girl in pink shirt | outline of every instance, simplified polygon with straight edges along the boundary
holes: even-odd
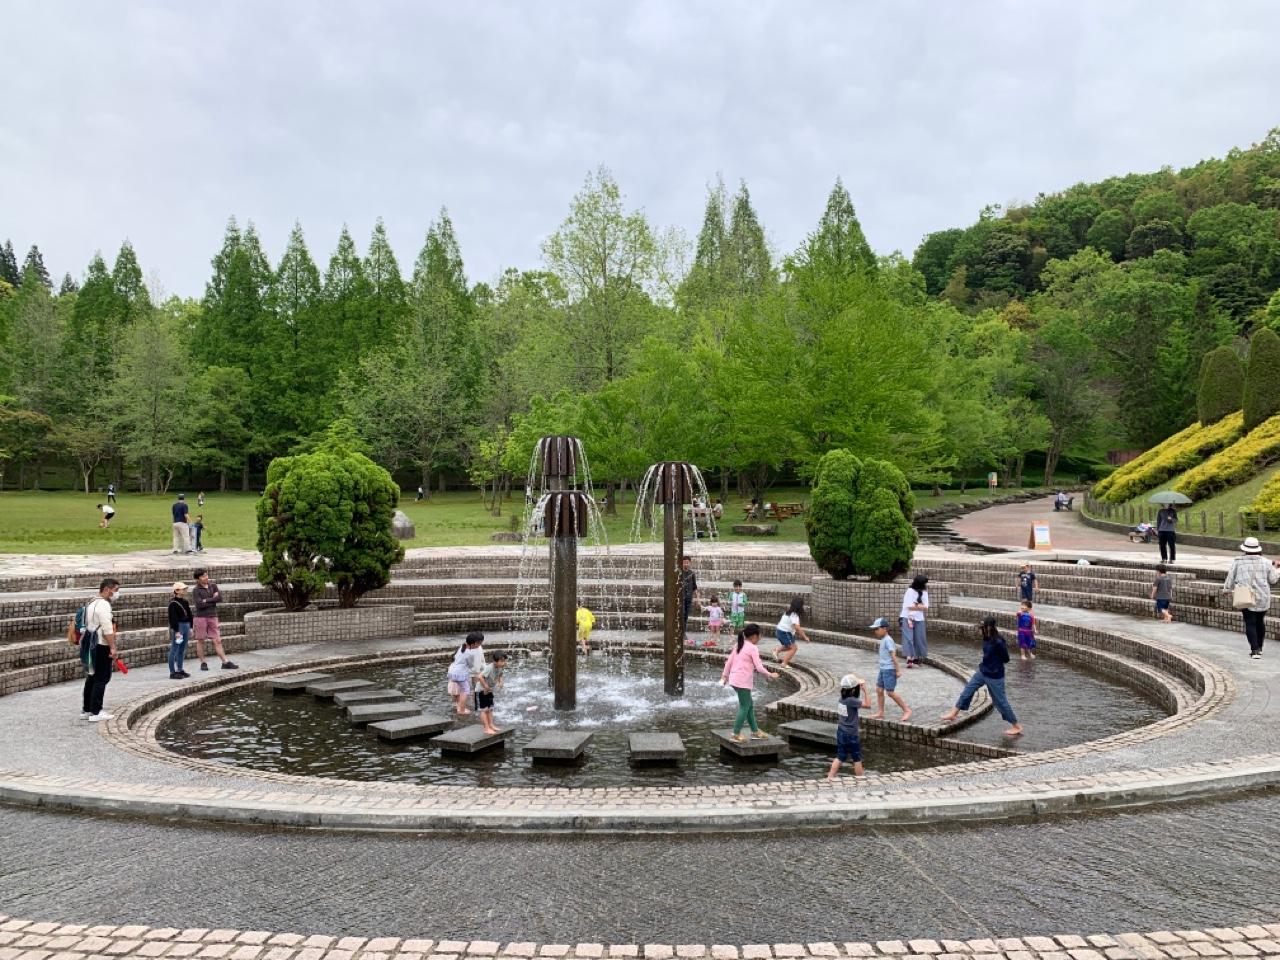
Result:
[[[744,724],[750,726],[753,738],[768,739],[768,735],[760,731],[755,715],[752,693],[755,673],[760,673],[776,680],[779,675],[765,668],[757,648],[760,631],[758,624],[746,624],[737,635],[737,646],[726,661],[722,674],[722,684],[728,684],[734,689],[738,699],[738,708],[733,729],[732,739],[741,742],[745,740],[741,733]]]

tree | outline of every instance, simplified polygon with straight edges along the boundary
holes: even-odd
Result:
[[[353,607],[363,593],[389,583],[391,566],[403,558],[403,550],[390,530],[399,493],[389,474],[361,454],[350,450],[335,433],[313,453],[274,459],[268,467],[266,489],[257,506],[258,548],[262,556],[257,573],[259,582],[275,591],[287,611],[303,610],[331,578],[338,589],[340,607]]]
[[[1112,259],[1117,261],[1123,258],[1127,240],[1131,232],[1125,214],[1119,210],[1104,210],[1095,218],[1086,235],[1086,243],[1096,249],[1109,255]]]
[[[165,493],[178,465],[189,461],[190,455],[186,439],[186,421],[189,405],[186,354],[171,316],[160,310],[152,310],[125,331],[109,402],[111,428],[124,455],[140,467],[141,488],[146,492]]]
[[[126,326],[151,310],[152,306],[150,295],[144,283],[142,271],[131,243],[125,239],[118,253],[112,271],[112,281],[116,296],[115,302],[121,313],[117,321],[120,326]]]
[[[1197,409],[1199,422],[1206,426],[1217,422],[1227,415],[1242,408],[1246,369],[1235,351],[1230,346],[1222,346],[1211,351],[1204,356],[1198,381]]]
[[[64,419],[54,428],[51,439],[54,446],[72,457],[76,462],[82,477],[84,494],[89,494],[92,490],[94,473],[98,465],[113,453],[114,449],[109,431],[105,424],[105,418],[99,414],[91,414],[82,418]]]
[[[377,344],[386,342],[400,329],[407,311],[406,289],[395,255],[390,245],[382,219],[378,218],[373,229],[367,254],[363,263],[363,274],[368,286],[368,301],[365,324],[359,332],[354,348],[362,354]]]
[[[252,441],[253,401],[253,388],[251,376],[241,368],[215,365],[204,368],[191,388],[190,462],[217,472],[219,491],[228,490],[228,475],[244,463]]]
[[[1243,400],[1244,428],[1247,433],[1280,411],[1280,336],[1268,327],[1262,327],[1252,335],[1246,371]]]
[[[569,296],[568,320],[579,384],[592,387],[609,382],[626,372],[630,350],[643,339],[653,324],[649,293],[660,274],[663,253],[642,211],[625,212],[621,190],[608,169],[602,166],[592,172],[572,202],[569,215],[541,247],[548,268],[559,276]]]
[[[35,456],[46,447],[53,424],[48,416],[39,412],[21,408],[12,396],[0,396],[0,491],[4,488],[5,471],[7,463],[15,460],[21,463]]]
[[[26,255],[20,275],[23,282],[27,282],[28,274],[34,274],[35,279],[51,291],[52,287],[51,279],[48,271],[44,264],[43,257],[37,245],[33,244]]]
[[[925,278],[927,291],[932,296],[940,295],[953,274],[952,258],[956,245],[964,231],[958,227],[928,234],[917,249],[913,257],[913,265]]]
[[[79,284],[75,281],[70,272],[65,272],[61,282],[58,293],[59,296],[66,296],[76,294],[79,289]]]
[[[11,240],[7,240],[0,247],[0,281],[4,281],[16,289],[21,283],[21,275]]]
[[[759,297],[768,292],[776,285],[777,278],[763,228],[751,200],[746,182],[741,180],[738,192],[734,197],[730,216],[727,240],[728,249],[729,281],[737,297]]]
[[[1152,256],[1156,251],[1166,249],[1181,250],[1183,246],[1183,237],[1179,228],[1174,224],[1164,220],[1156,219],[1139,225],[1132,231],[1126,243],[1126,258],[1132,260]]]
[[[344,223],[337,246],[329,261],[322,285],[322,340],[340,345],[338,371],[352,372],[359,361],[359,351],[351,346],[361,343],[369,304],[369,285],[350,233]]]
[[[1094,383],[1093,350],[1088,337],[1080,328],[1077,320],[1067,312],[1045,309],[1045,319],[1037,332],[1034,350],[1038,398],[1050,425],[1049,445],[1045,457],[1045,486],[1052,486],[1061,455],[1071,444],[1087,436],[1095,426],[1095,420],[1103,407],[1104,398]]]
[[[838,449],[827,452],[820,460],[816,470],[810,508],[805,521],[811,555],[818,566],[838,581],[857,575],[887,581],[909,568],[917,537],[912,523],[914,499],[904,475],[892,464],[872,459],[860,460],[848,450]]]
[[[70,351],[74,367],[90,380],[105,384],[114,374],[114,364],[120,340],[120,323],[123,313],[112,277],[100,253],[96,253],[89,264],[85,280],[75,300],[71,320]]]
[[[255,379],[268,381],[269,391],[260,401],[266,404],[270,415],[261,424],[269,437],[260,446],[282,451],[301,438],[320,431],[334,418],[339,364],[350,347],[325,326],[322,315],[323,305],[319,272],[308,250],[300,223],[295,223],[274,277],[264,315],[265,364],[254,372]]]

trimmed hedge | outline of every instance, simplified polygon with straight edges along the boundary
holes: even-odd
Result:
[[[1242,511],[1262,516],[1267,525],[1273,528],[1280,524],[1280,473],[1276,473],[1260,490],[1248,509]]]
[[[1174,483],[1173,489],[1195,499],[1200,498],[1251,479],[1264,467],[1280,459],[1280,416],[1274,416],[1234,443],[1185,473]]]
[[[1114,484],[1142,470],[1152,461],[1159,457],[1164,446],[1170,444],[1182,444],[1202,429],[1200,423],[1196,422],[1145,451],[1133,460],[1116,468],[1093,487],[1092,493],[1094,497],[1104,498]]]
[[[1245,374],[1244,366],[1233,349],[1223,345],[1207,353],[1202,360],[1197,401],[1198,417],[1201,424],[1208,426],[1219,421],[1232,412],[1242,409]]]
[[[1237,411],[1209,426],[1196,425],[1175,435],[1154,448],[1154,455],[1148,459],[1146,454],[1117,471],[1111,477],[1101,498],[1114,503],[1123,503],[1197,466],[1208,456],[1222,450],[1240,439],[1243,433],[1243,412]]]
[[[1243,407],[1245,429],[1249,432],[1280,411],[1280,335],[1268,327],[1262,327],[1252,336],[1245,383]]]
[[[809,510],[805,522],[810,550],[815,563],[837,581],[860,575],[884,581],[908,570],[918,537],[913,524],[914,496],[904,475],[893,463],[871,459],[860,460],[848,450],[838,449],[827,452],[818,463]]]

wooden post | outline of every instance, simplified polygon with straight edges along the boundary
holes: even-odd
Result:
[[[1219,535],[1225,535],[1225,520],[1223,511],[1219,511],[1218,516],[1218,521]]]

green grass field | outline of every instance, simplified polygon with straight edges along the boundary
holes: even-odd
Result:
[[[170,507],[175,495],[154,496],[126,493],[119,495],[116,516],[108,530],[98,528],[100,495],[71,492],[0,492],[0,553],[94,554],[167,549],[171,546]],[[504,504],[501,517],[490,516],[475,492],[461,491],[434,495],[430,501],[415,504],[411,493],[400,506],[415,523],[417,536],[405,547],[479,545],[491,544],[491,534],[511,529],[511,517],[523,511],[519,496]],[[204,506],[204,546],[254,548],[256,541],[255,494],[212,493]],[[629,497],[618,506],[618,517],[604,517],[610,544],[630,542],[634,505]],[[988,495],[984,489],[965,492],[947,492],[940,498],[917,494],[918,507],[936,506],[946,502],[968,502]],[[742,518],[743,499],[732,495],[727,502],[721,537],[727,541],[752,539],[731,534],[729,526]],[[805,536],[803,521],[797,518],[780,523],[778,540],[801,541]],[[808,501],[806,488],[772,489],[766,499],[782,501]],[[193,516],[197,511],[193,495],[188,494]]]

